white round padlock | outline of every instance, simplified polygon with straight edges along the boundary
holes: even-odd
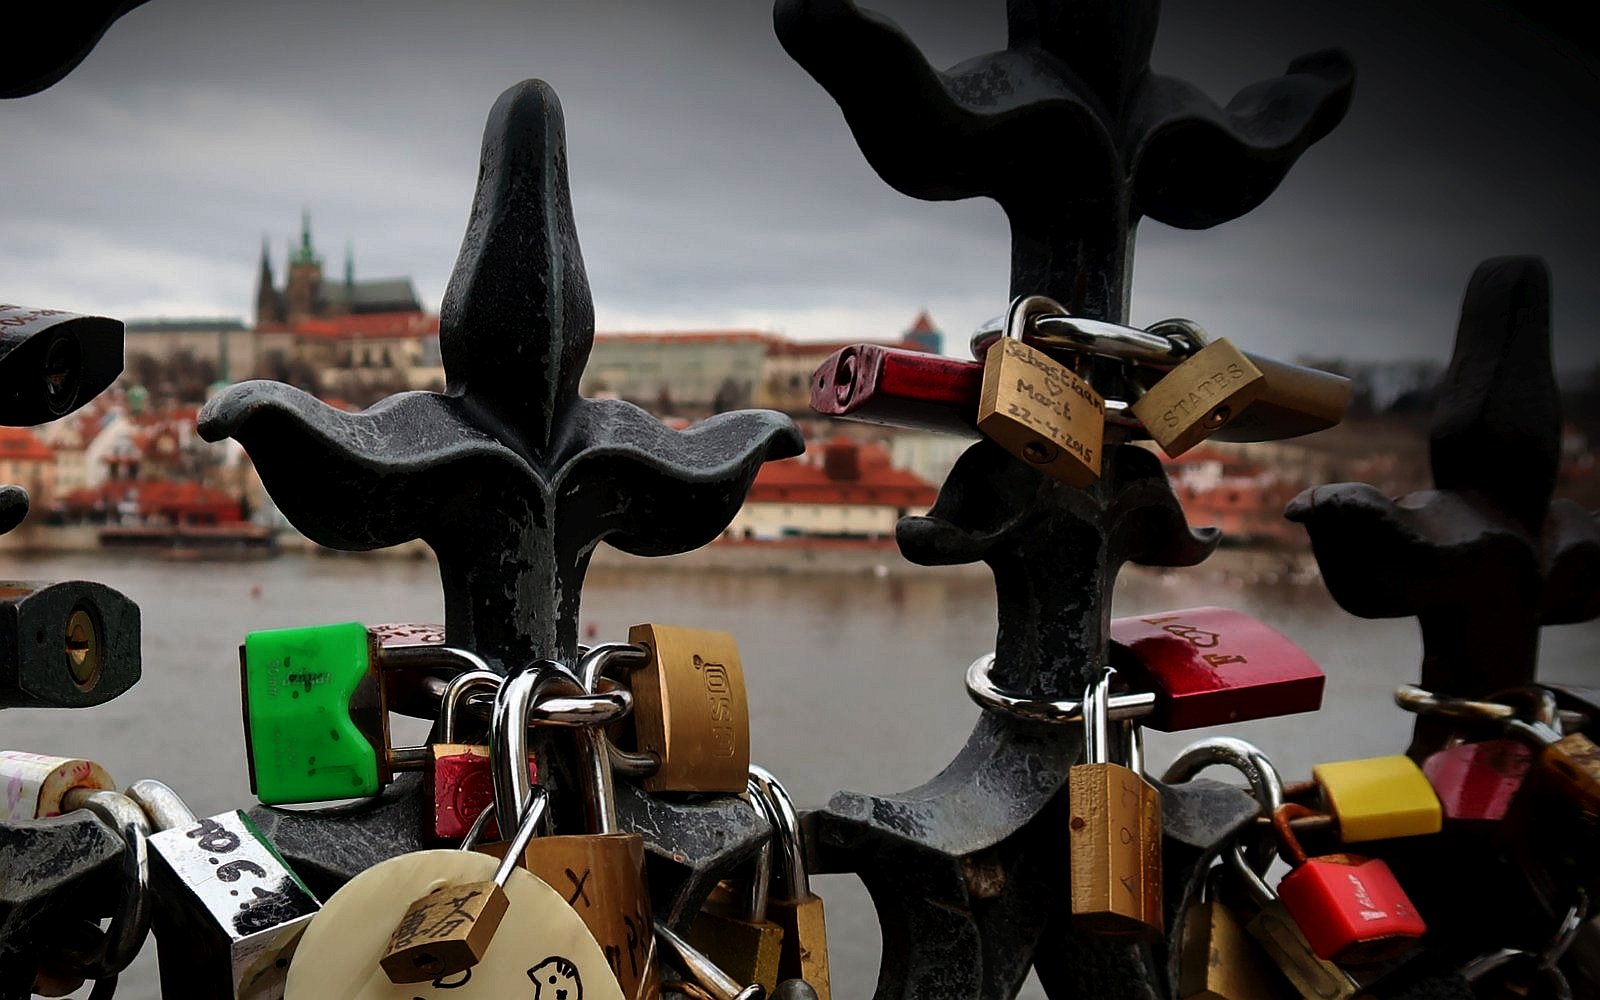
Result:
[[[288,974],[284,1000],[574,1000],[623,1000],[623,994],[602,950],[577,913],[552,888],[523,868],[514,869],[505,886],[510,906],[481,961],[468,970],[427,983],[395,984],[379,965],[392,934],[412,903],[439,887],[490,880],[499,862],[489,855],[455,850],[428,850],[396,856],[361,873],[334,894],[308,926],[294,954]]]

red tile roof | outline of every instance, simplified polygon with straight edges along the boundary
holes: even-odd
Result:
[[[83,510],[118,504],[132,495],[142,515],[182,516],[203,513],[215,514],[220,522],[241,520],[240,501],[221,490],[195,482],[158,480],[109,480],[100,486],[75,489],[59,498],[54,505],[69,510]]]
[[[924,352],[928,349],[920,342],[909,340],[897,340],[888,342],[855,340],[827,341],[799,341],[784,339],[770,343],[768,350],[769,355],[807,356],[826,357],[854,344],[871,343],[888,348]]]
[[[0,460],[50,462],[54,456],[53,450],[42,442],[28,429],[0,426]]]
[[[439,333],[439,317],[426,313],[405,311],[349,315],[329,318],[304,320],[293,324],[262,328],[278,331],[287,331],[298,337],[322,339],[373,339],[418,338]]]
[[[845,504],[910,508],[925,508],[932,505],[937,495],[937,487],[911,472],[891,467],[889,454],[880,445],[859,443],[847,438],[836,438],[821,444],[821,462],[803,457],[764,464],[747,496],[750,502],[797,504]]]
[[[923,334],[928,333],[935,333],[939,332],[937,328],[933,323],[927,310],[922,310],[917,316],[911,328],[906,332]]]

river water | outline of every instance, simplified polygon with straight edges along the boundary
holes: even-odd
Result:
[[[625,639],[628,625],[646,620],[730,630],[739,640],[749,689],[755,757],[782,777],[801,806],[820,804],[836,789],[887,791],[911,788],[935,774],[960,749],[979,713],[963,691],[962,674],[972,659],[994,646],[994,597],[986,576],[930,571],[905,577],[776,575],[595,569],[585,590],[583,618],[604,639]],[[143,611],[144,679],[111,704],[87,711],[7,711],[0,719],[0,746],[97,759],[124,785],[148,775],[170,783],[202,815],[252,804],[244,761],[237,682],[237,645],[250,630],[341,621],[439,621],[443,605],[432,561],[338,556],[285,556],[268,562],[178,564],[102,555],[0,558],[0,579],[97,579],[136,599]],[[1113,613],[1123,615],[1213,604],[1232,606],[1262,618],[1306,648],[1329,675],[1324,708],[1319,714],[1243,723],[1213,730],[1255,741],[1275,757],[1287,780],[1307,776],[1313,762],[1402,751],[1411,719],[1391,703],[1395,684],[1416,679],[1421,647],[1413,620],[1363,621],[1344,614],[1318,584],[1248,587],[1220,583],[1207,573],[1128,571],[1120,583]],[[869,997],[876,979],[878,933],[866,892],[849,876],[816,878],[814,888],[826,899],[836,995],[847,1000]],[[1600,626],[1592,624],[1545,629],[1541,677],[1555,682],[1600,683]],[[154,943],[123,977],[118,997],[157,998]],[[1149,769],[1157,773],[1195,734],[1148,734]],[[420,735],[414,726],[400,730],[401,739]],[[1024,997],[1043,997],[1031,984]]]

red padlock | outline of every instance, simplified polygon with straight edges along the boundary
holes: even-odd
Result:
[[[1135,677],[1133,683],[1156,692],[1155,712],[1141,722],[1153,729],[1170,732],[1318,710],[1322,704],[1325,676],[1315,661],[1291,640],[1249,615],[1225,608],[1203,607],[1112,620],[1111,627],[1115,665]]]
[[[870,423],[955,434],[975,438],[980,436],[976,423],[981,392],[983,364],[933,354],[869,344],[847,346],[824,360],[812,377],[811,407],[820,414]]]
[[[1413,949],[1426,931],[1426,925],[1384,860],[1346,854],[1307,858],[1288,822],[1296,816],[1318,816],[1318,812],[1297,803],[1287,803],[1275,810],[1273,821],[1285,858],[1293,869],[1280,881],[1277,894],[1319,958],[1343,964],[1360,965],[1397,959]]]
[[[444,691],[439,711],[441,742],[430,744],[425,767],[425,786],[431,792],[432,808],[424,811],[424,839],[434,843],[457,843],[463,839],[478,816],[495,799],[488,746],[457,743],[457,721],[465,698],[477,691],[497,691],[502,677],[489,671],[471,671],[454,677]],[[483,836],[488,841],[498,840],[498,828],[491,819]],[[537,783],[537,764],[530,753],[528,764],[530,783]]]
[[[1457,823],[1492,823],[1502,820],[1533,763],[1534,751],[1519,741],[1502,738],[1447,747],[1428,757],[1421,768],[1440,800],[1445,821]]]

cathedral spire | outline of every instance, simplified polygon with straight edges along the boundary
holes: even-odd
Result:
[[[275,286],[270,260],[270,246],[268,238],[263,235],[256,293],[256,318],[257,324],[281,322],[283,318],[279,296]]]
[[[319,263],[312,241],[309,209],[303,209],[302,216],[302,223],[299,244],[291,255],[291,264],[306,264]]]
[[[353,288],[355,283],[354,276],[354,267],[353,242],[347,241],[345,259],[344,278],[347,288]]]

